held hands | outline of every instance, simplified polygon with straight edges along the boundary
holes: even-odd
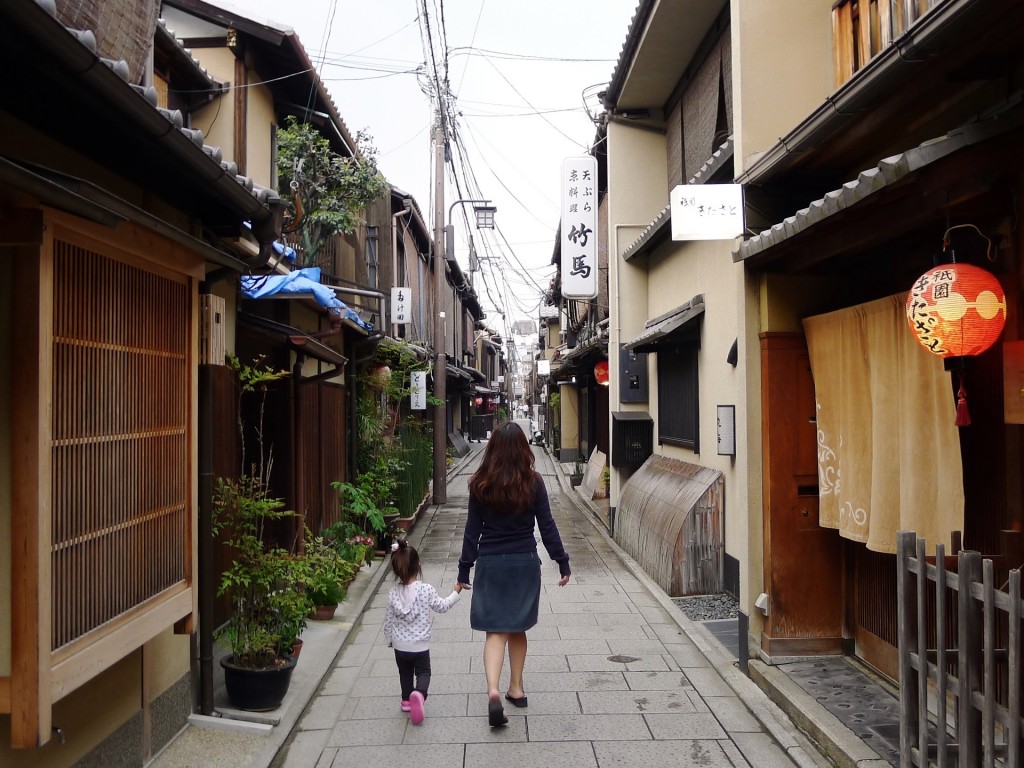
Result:
[[[460,593],[464,589],[468,591],[471,590],[471,585],[467,583],[456,583],[454,588],[455,592]]]
[[[570,574],[561,577],[558,582],[558,586],[562,587],[566,585],[570,578]]]

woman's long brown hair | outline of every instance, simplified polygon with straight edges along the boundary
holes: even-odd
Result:
[[[520,512],[526,509],[530,504],[535,483],[534,456],[523,430],[513,422],[504,422],[493,431],[485,449],[480,466],[469,481],[469,491],[476,499],[492,508]]]

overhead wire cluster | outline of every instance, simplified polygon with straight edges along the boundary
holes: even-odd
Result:
[[[486,199],[470,159],[466,138],[470,140],[490,175],[526,213],[551,230],[552,242],[555,236],[551,213],[544,218],[511,189],[485,158],[492,154],[502,157],[500,150],[491,144],[485,153],[479,143],[487,141],[464,118],[503,116],[536,116],[547,122],[552,129],[585,151],[587,147],[566,134],[547,118],[547,114],[578,111],[595,119],[585,91],[582,106],[569,108],[538,107],[499,69],[495,61],[506,60],[518,61],[573,62],[598,60],[526,55],[474,47],[475,35],[469,46],[450,48],[447,43],[444,0],[419,0],[419,22],[425,65],[417,74],[421,90],[431,98],[445,138],[446,169],[455,194],[453,200]],[[456,290],[465,292],[472,288],[501,318],[500,330],[506,338],[511,338],[513,325],[517,317],[536,318],[546,290],[549,274],[538,275],[538,269],[529,270],[523,263],[509,239],[496,222],[494,230],[478,230],[474,238],[467,209],[460,207],[458,219],[471,244],[478,252],[479,284],[456,286]],[[463,81],[470,59],[483,59],[522,101],[515,113],[487,111],[486,107],[514,107],[510,105],[465,101],[460,103],[451,87],[452,59],[465,57],[459,84]],[[534,197],[549,204],[557,216],[559,203],[551,199],[529,179],[523,176],[539,193]],[[470,281],[474,281],[474,273],[467,271]],[[471,108],[463,112],[461,104]]]

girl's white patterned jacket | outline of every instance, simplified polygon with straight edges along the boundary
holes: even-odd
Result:
[[[417,580],[407,585],[396,585],[390,591],[384,626],[384,636],[395,650],[417,652],[428,650],[431,632],[431,610],[441,613],[446,613],[458,602],[460,595],[454,591],[446,598],[441,598],[436,589],[430,584]]]

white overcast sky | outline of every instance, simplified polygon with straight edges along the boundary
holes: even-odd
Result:
[[[464,145],[466,161],[479,186],[479,193],[497,207],[498,232],[476,232],[477,252],[482,239],[494,244],[489,253],[494,257],[474,279],[490,328],[506,334],[513,321],[526,318],[536,321],[541,289],[547,287],[554,268],[549,265],[560,215],[559,169],[563,158],[587,153],[597,130],[582,107],[584,90],[592,111],[599,111],[595,94],[610,79],[638,0],[447,0],[425,0],[432,34],[440,51],[441,9],[449,56],[449,81],[459,115],[457,127]],[[367,129],[379,152],[379,166],[389,182],[413,195],[433,229],[431,128],[433,104],[419,85],[428,79],[409,70],[429,72],[420,21],[424,0],[379,0],[365,4],[334,0],[237,0],[233,3],[212,1],[259,21],[271,21],[294,28],[314,63],[327,51],[320,74],[352,134]],[[444,213],[458,197],[454,184],[445,183]],[[468,255],[460,237],[457,258],[468,271]],[[459,233],[462,229],[458,206],[452,218]],[[476,197],[477,190],[462,189],[462,197]]]

